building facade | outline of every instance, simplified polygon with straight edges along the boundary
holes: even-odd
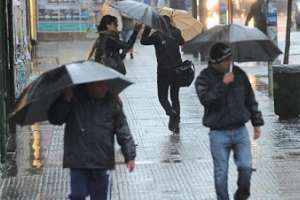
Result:
[[[16,131],[15,124],[11,121],[8,120],[9,114],[12,110],[16,99],[27,85],[30,71],[31,53],[32,47],[31,42],[34,37],[34,28],[30,29],[30,27],[34,27],[34,21],[30,20],[34,17],[30,15],[30,5],[33,9],[35,0],[1,0],[0,3],[0,79],[0,152],[1,168],[5,168],[6,164],[15,158],[16,142]]]

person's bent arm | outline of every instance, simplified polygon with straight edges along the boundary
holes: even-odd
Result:
[[[143,34],[142,33],[141,41],[140,41],[142,45],[155,45],[157,43],[157,39],[156,34],[154,34],[150,35],[151,29],[149,26],[145,26]]]
[[[217,103],[220,99],[221,98],[225,96],[228,85],[227,86],[224,82],[220,81],[214,85],[213,86],[209,85],[209,82],[208,77],[205,76],[203,72],[197,77],[195,84],[195,88],[200,101],[204,106],[210,106],[215,103]]]
[[[133,46],[135,42],[137,37],[138,31],[135,30],[128,41],[123,41],[118,39],[110,38],[110,36],[107,40],[108,43],[112,48],[117,49],[131,49]]]
[[[142,25],[140,24],[136,24],[133,32],[129,40],[127,41],[121,41],[123,40],[111,38],[109,36],[107,43],[114,49],[123,49],[127,50],[133,48],[133,46],[136,40],[138,33],[141,28]]]
[[[173,36],[178,43],[178,45],[183,45],[185,43],[184,38],[183,38],[180,30],[179,29],[175,29],[174,34],[173,32]]]

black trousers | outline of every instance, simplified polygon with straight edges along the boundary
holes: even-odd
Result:
[[[175,83],[175,72],[172,70],[159,70],[157,76],[157,85],[159,102],[165,111],[167,115],[170,115],[172,109],[175,111],[178,118],[180,117],[180,110],[179,93],[179,89],[180,89]],[[170,95],[171,103],[169,100],[169,93]]]

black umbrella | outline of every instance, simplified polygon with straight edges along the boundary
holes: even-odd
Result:
[[[80,62],[64,65],[55,69],[46,72],[39,77],[25,88],[17,102],[17,104],[10,116],[17,123],[21,125],[27,125],[42,121],[46,121],[48,117],[47,116],[48,110],[51,105],[63,92],[65,88],[85,83],[88,83],[98,81],[106,81],[111,91],[115,94],[119,93],[128,86],[132,84],[125,76],[108,67],[98,63],[90,61],[83,62]]]
[[[165,21],[163,17],[159,15],[158,11],[157,11],[149,5],[147,4],[131,0],[125,0],[123,1],[118,1],[114,3],[111,4],[111,6],[117,9],[128,17],[132,18],[143,24],[150,26],[150,27],[168,35],[171,36],[170,28],[168,23]]]
[[[183,50],[199,50],[201,54],[208,56],[211,46],[218,42],[221,42],[227,44],[231,47],[234,61],[242,62],[253,61],[273,61],[278,55],[282,53],[280,49],[262,32],[256,28],[250,28],[242,25],[232,24],[227,25],[219,25],[215,26],[200,34],[193,39],[188,42],[183,46]]]

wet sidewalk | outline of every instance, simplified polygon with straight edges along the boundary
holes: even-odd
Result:
[[[167,128],[168,120],[158,102],[156,86],[156,62],[153,48],[141,46],[136,44],[133,61],[126,57],[127,76],[136,83],[127,89],[121,95],[130,126],[136,142],[138,146],[137,167],[133,173],[128,173],[118,147],[116,147],[118,166],[114,173],[113,200],[211,200],[215,199],[212,164],[209,150],[208,135],[208,129],[202,126],[203,107],[200,105],[193,86],[181,89],[180,93],[181,107],[181,131],[179,136],[173,135]],[[247,72],[256,91],[256,95],[267,124],[263,128],[263,134],[260,140],[252,142],[253,150],[254,166],[257,170],[253,175],[251,200],[299,200],[300,170],[300,120],[279,120],[273,111],[273,103],[267,95],[266,79],[267,75],[267,68],[261,64],[244,64],[243,69]],[[40,169],[32,169],[32,139],[30,127],[19,128],[18,139],[18,177],[4,178],[0,188],[0,199],[7,200],[15,199],[42,200],[52,200],[66,199],[69,189],[69,171],[62,168],[63,129],[43,122],[40,126],[40,158],[43,165]],[[86,58],[92,42],[58,42],[40,43],[38,50],[37,66],[35,70],[37,74],[61,64]],[[232,159],[230,163],[229,183],[231,198],[236,188],[236,172]],[[196,61],[197,74],[205,66]],[[192,59],[191,55],[186,57]],[[252,129],[249,130],[252,136]]]

